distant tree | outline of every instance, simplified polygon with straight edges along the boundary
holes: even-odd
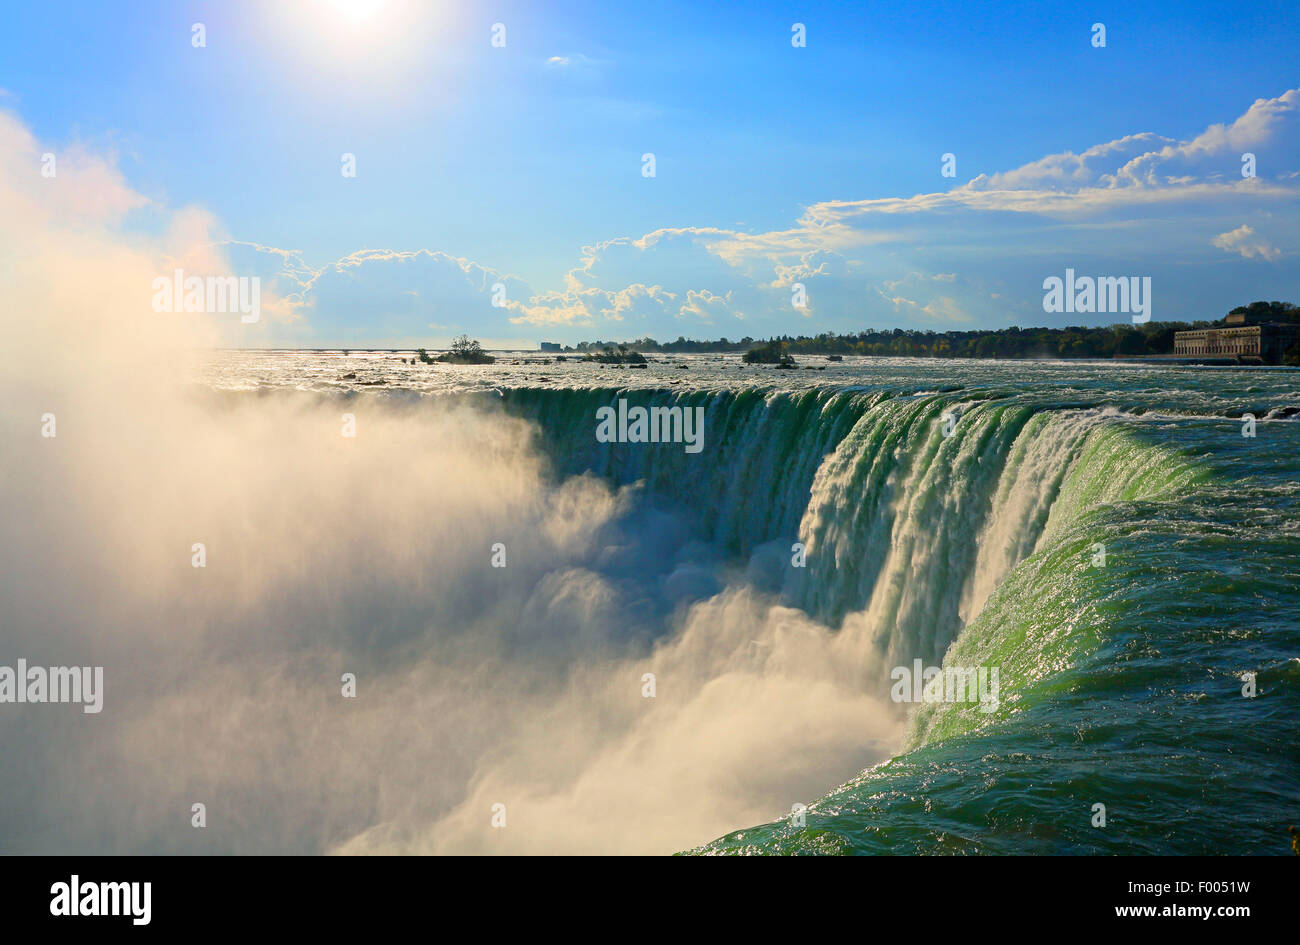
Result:
[[[480,342],[463,334],[453,340],[451,347],[451,353],[458,358],[466,360],[476,359],[483,354]]]
[[[466,364],[488,364],[493,363],[495,359],[484,352],[479,342],[463,334],[453,340],[450,351],[442,356],[438,360],[449,363]]]
[[[1122,329],[1115,347],[1115,354],[1125,356],[1139,356],[1145,354],[1147,350],[1146,337],[1139,331],[1132,329]]]
[[[647,362],[643,355],[623,343],[616,347],[612,345],[606,345],[595,353],[589,352],[583,356],[585,360],[603,363],[624,364],[643,364]]]
[[[1279,301],[1270,302],[1259,300],[1244,306],[1239,306],[1231,310],[1228,314],[1244,314],[1252,321],[1293,322],[1300,322],[1300,309],[1293,304]]]
[[[766,343],[746,351],[742,357],[743,362],[751,364],[775,364],[789,366],[794,364],[793,358],[788,352],[788,347],[786,341],[774,339]]]

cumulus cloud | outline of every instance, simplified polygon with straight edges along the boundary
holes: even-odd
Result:
[[[598,337],[724,333],[725,325],[743,321],[746,333],[758,337],[790,331],[793,319],[810,331],[957,324],[992,327],[1014,320],[1042,323],[1041,282],[1064,267],[1154,277],[1162,309],[1155,317],[1211,317],[1242,301],[1226,284],[1211,292],[1186,278],[1188,263],[1207,262],[1222,249],[1245,261],[1285,261],[1275,244],[1300,238],[1297,214],[1277,214],[1266,240],[1242,222],[1300,202],[1300,89],[1254,102],[1234,121],[1214,124],[1186,141],[1143,130],[1081,150],[1050,154],[1009,170],[980,175],[946,191],[863,200],[839,199],[810,204],[789,226],[755,232],[716,226],[683,225],[601,240],[579,248],[575,263],[550,285],[534,285],[487,261],[470,260],[439,249],[364,249],[334,261],[308,260],[302,253],[229,236],[197,210],[170,224],[197,268],[219,265],[262,278],[267,319],[247,329],[218,324],[221,343],[380,346],[428,346],[462,332],[488,339],[513,339],[533,332],[564,340]],[[127,188],[111,165],[74,152],[65,158],[67,177],[39,212],[58,213],[63,204],[107,220],[152,210],[148,199]],[[1274,271],[1255,268],[1249,294],[1282,298],[1290,285],[1285,265]],[[12,148],[22,141],[28,167],[40,160],[34,144],[10,117]],[[1259,176],[1242,177],[1243,154],[1251,154]],[[806,307],[791,305],[795,283],[806,291]],[[564,54],[575,65],[589,60]]]
[[[1206,242],[1253,259],[1279,260],[1280,252],[1258,238],[1223,233],[1232,217],[1295,204],[1300,197],[1295,154],[1300,153],[1300,89],[1257,101],[1234,121],[1215,125],[1186,141],[1143,130],[1084,150],[1049,155],[1010,170],[980,176],[947,191],[867,200],[829,200],[810,205],[790,227],[756,233],[709,226],[670,227],[586,245],[559,289],[537,292],[511,306],[507,316],[516,324],[563,327],[575,333],[605,327],[635,335],[676,332],[679,319],[689,316],[702,328],[742,317],[753,334],[784,332],[795,314],[789,291],[796,282],[805,286],[809,305],[796,314],[816,319],[820,330],[905,325],[1003,325],[1008,318],[1042,322],[1041,283],[1044,276],[1073,265],[1105,272],[1151,274],[1160,289],[1163,317],[1211,317],[1242,301],[1234,296],[1212,297],[1185,279],[1187,261],[1206,260]],[[1279,236],[1300,236],[1293,214],[1274,224]],[[1252,155],[1259,176],[1242,177],[1244,154]],[[1280,283],[1251,289],[1261,295],[1286,294]],[[904,295],[896,287],[915,273],[919,281]]]
[[[732,312],[730,304],[730,293],[725,296],[715,295],[707,290],[699,291],[689,290],[679,313],[682,317],[695,317],[707,324],[714,324],[723,317],[729,315],[738,318],[743,318],[743,313]]]
[[[1236,253],[1247,259],[1255,258],[1274,262],[1281,257],[1281,252],[1255,233],[1250,226],[1244,224],[1234,230],[1217,235],[1212,241],[1214,245],[1230,253]]]
[[[941,210],[964,209],[1050,215],[1079,215],[1124,208],[1149,209],[1156,206],[1214,199],[1240,201],[1297,196],[1294,186],[1279,182],[1291,179],[1300,143],[1300,88],[1271,99],[1259,99],[1232,124],[1214,124],[1191,140],[1181,142],[1145,131],[1091,147],[1080,153],[1066,152],[1049,155],[1009,171],[981,175],[951,190],[900,198],[825,201],[809,208],[801,221],[803,231],[831,227],[873,215],[913,214]],[[1268,149],[1273,172],[1250,178],[1242,178],[1242,155],[1253,149]]]

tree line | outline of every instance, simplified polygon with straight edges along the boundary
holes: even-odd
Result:
[[[1188,322],[1169,321],[1090,327],[1076,326],[1061,328],[1010,326],[1006,328],[939,332],[915,329],[873,329],[852,333],[823,332],[813,336],[782,335],[760,340],[749,337],[740,339],[696,340],[680,336],[676,341],[660,342],[648,337],[624,343],[625,349],[648,353],[711,353],[742,352],[777,343],[789,354],[931,357],[938,358],[1104,358],[1173,355],[1176,331],[1222,327],[1223,319]],[[1245,313],[1250,319],[1300,323],[1300,307],[1290,303],[1258,301],[1232,309],[1229,314]],[[583,342],[568,350],[598,353],[614,342]],[[1288,352],[1287,363],[1300,364],[1300,345]]]

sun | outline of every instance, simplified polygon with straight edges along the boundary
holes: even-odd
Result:
[[[330,4],[346,19],[353,23],[359,23],[369,20],[374,17],[385,4],[387,0],[329,0]]]
[[[280,56],[290,54],[304,81],[326,84],[335,80],[324,78],[320,70],[325,63],[335,64],[346,63],[350,80],[372,83],[393,80],[423,53],[421,42],[443,18],[446,4],[432,0],[280,0],[258,6],[268,34],[277,37]]]

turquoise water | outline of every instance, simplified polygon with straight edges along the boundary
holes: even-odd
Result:
[[[1237,424],[1183,420],[1176,424],[1115,424],[1094,435],[1067,474],[1053,515],[1060,523],[1046,541],[1004,578],[979,616],[957,634],[944,662],[1002,667],[1002,708],[990,717],[965,704],[926,706],[911,722],[907,750],[811,804],[804,829],[780,822],[735,832],[702,848],[707,852],[950,853],[1287,853],[1286,826],[1297,817],[1297,726],[1300,624],[1295,431],[1274,425],[1268,446],[1241,440]],[[1241,673],[1258,673],[1258,697],[1243,699]],[[1106,804],[1106,827],[1090,825],[1095,803]],[[1097,542],[1107,547],[1105,567],[1089,566]]]
[[[909,710],[902,750],[807,804],[807,812],[736,830],[698,848],[700,853],[1064,853],[1289,853],[1288,825],[1300,822],[1300,431],[1300,372],[1152,367],[1101,364],[886,361],[851,361],[824,372],[743,369],[733,360],[676,358],[639,373],[580,365],[509,365],[407,382],[406,367],[372,366],[394,396],[481,396],[532,422],[557,479],[589,472],[621,484],[637,482],[695,524],[701,538],[749,568],[748,579],[841,634],[845,653],[863,662],[862,686],[885,691],[888,668],[913,663],[999,667],[1002,699],[993,713],[971,703],[926,703]],[[671,445],[596,443],[594,411],[621,398],[640,405],[703,407],[706,445],[698,456]],[[326,356],[312,356],[309,371],[276,373],[276,387],[347,388]],[[806,547],[806,568],[782,566],[794,541]],[[1243,674],[1254,674],[1256,695],[1243,697]],[[1246,412],[1255,416],[1254,436],[1243,436]]]

